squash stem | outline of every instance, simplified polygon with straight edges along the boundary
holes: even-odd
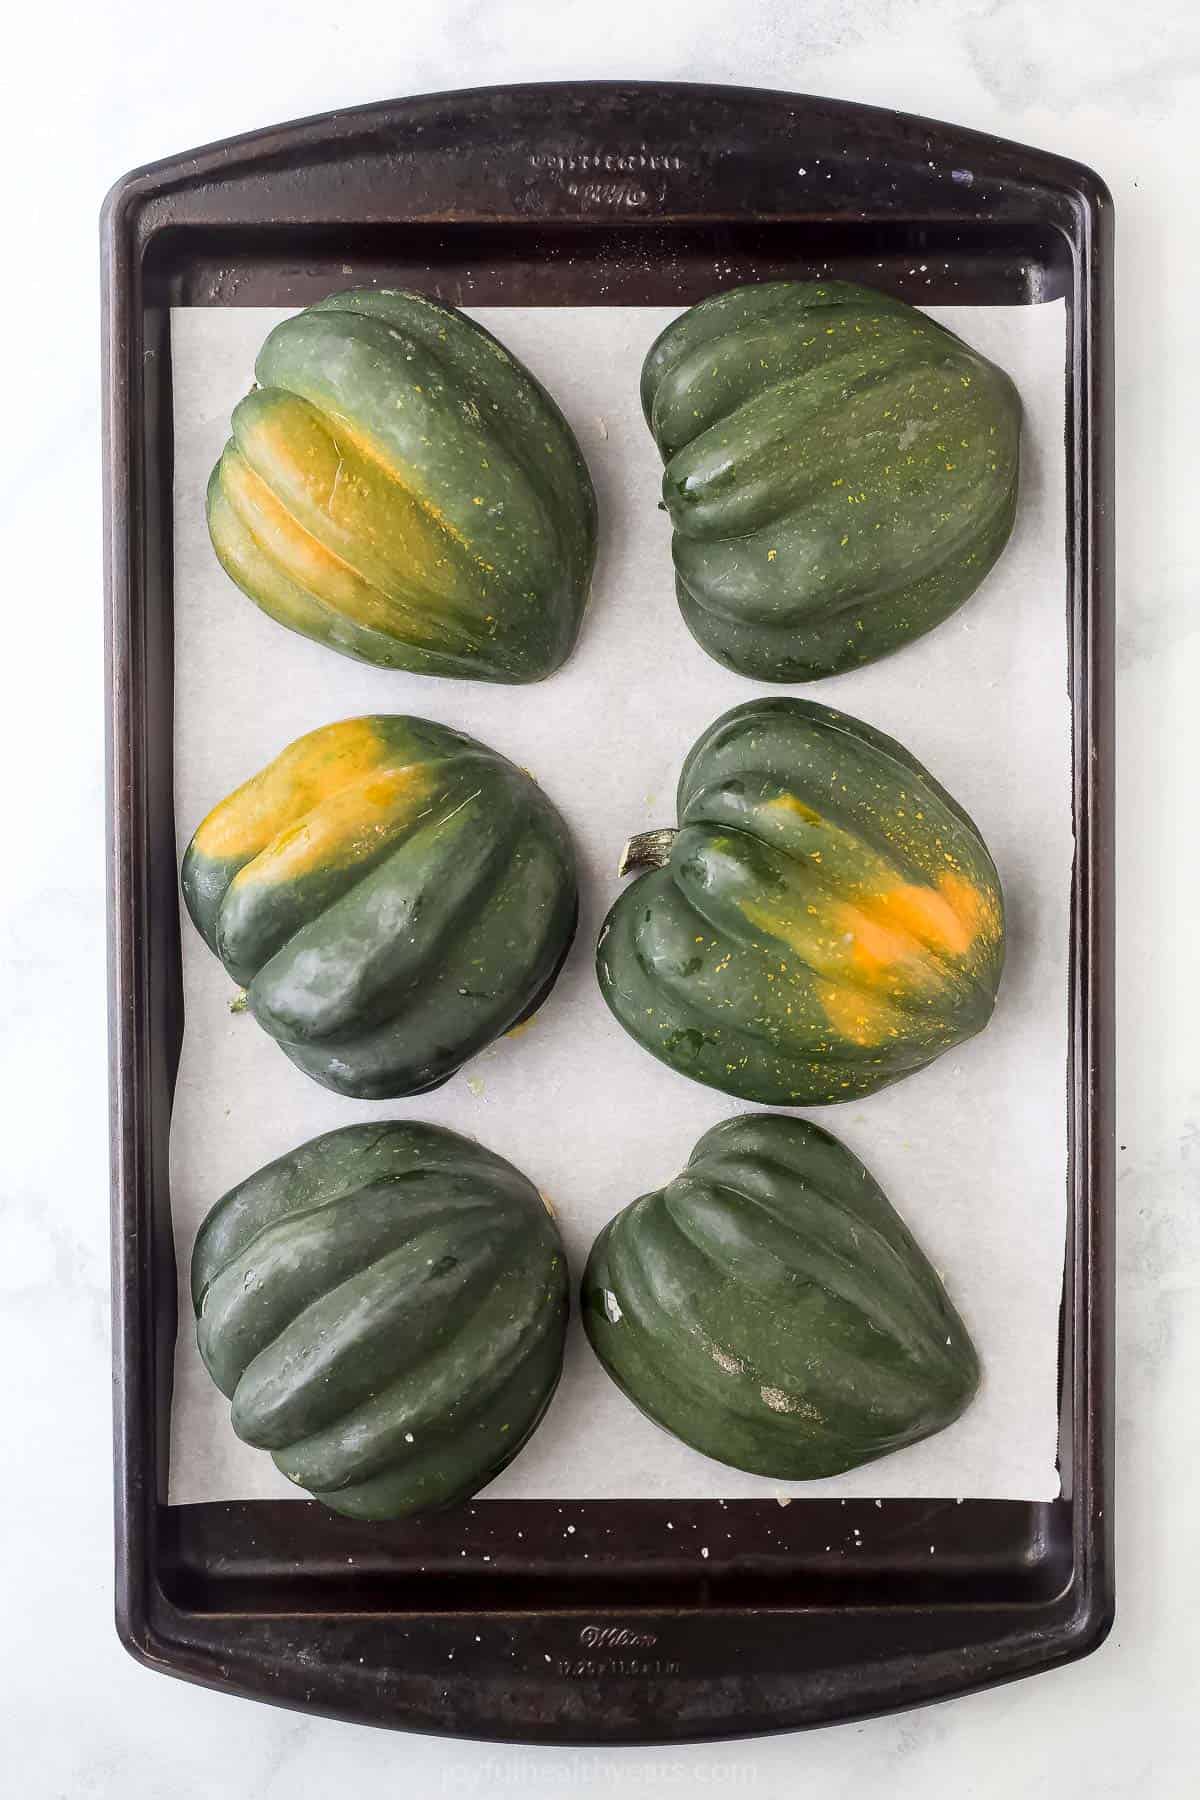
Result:
[[[623,877],[631,872],[664,867],[669,860],[673,843],[678,834],[676,828],[660,828],[633,836],[625,845],[618,868],[618,877]]]
[[[239,1014],[245,1012],[248,1007],[248,997],[246,989],[241,989],[235,997],[229,1001],[229,1011],[233,1014]]]

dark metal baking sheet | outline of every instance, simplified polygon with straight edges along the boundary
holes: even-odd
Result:
[[[806,1726],[918,1704],[1086,1655],[1112,1622],[1113,979],[1112,974],[1112,202],[1097,175],[1046,153],[905,115],[797,95],[682,85],[582,83],[483,90],[397,101],[271,129],[133,172],[114,187],[103,213],[117,1615],[122,1641],[148,1666],[234,1692],[363,1722],[482,1737],[551,1742],[666,1742]],[[363,1528],[304,1501],[166,1505],[176,1297],[166,1149],[183,1023],[172,797],[172,422],[169,313],[172,305],[302,305],[350,283],[404,285],[462,304],[686,304],[747,280],[822,275],[861,280],[919,303],[1067,304],[1068,594],[1076,852],[1072,907],[1067,1270],[1062,1304],[1061,1498],[1052,1502],[773,1502],[486,1502],[424,1520]],[[712,1548],[698,1575],[693,1532]],[[668,1513],[681,1551],[663,1553]]]

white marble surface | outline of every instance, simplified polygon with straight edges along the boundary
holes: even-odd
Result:
[[[0,1501],[7,1624],[0,1653],[0,1738],[9,1791],[27,1800],[322,1796],[341,1786],[407,1794],[660,1795],[697,1790],[907,1796],[1176,1796],[1195,1791],[1200,1532],[1194,1500],[1200,1360],[1200,1076],[1194,1024],[1200,957],[1192,924],[1199,872],[1192,773],[1200,741],[1194,484],[1200,384],[1194,317],[1200,263],[1191,216],[1200,95],[1200,28],[1193,0],[1164,0],[1154,11],[1100,0],[1053,8],[1038,1],[793,0],[609,0],[601,9],[510,3],[335,7],[310,1],[162,6],[123,0],[88,9],[45,0],[6,26],[4,312],[6,429],[0,449],[6,633],[0,668],[0,766],[7,770],[3,904],[0,908],[0,1090],[5,1100],[0,1161],[0,1350],[9,1469]],[[947,1706],[800,1738],[671,1752],[506,1750],[368,1732],[241,1703],[152,1676],[125,1658],[112,1631],[107,1312],[97,334],[95,216],[104,187],[127,166],[251,126],[396,92],[569,75],[729,80],[819,91],[957,119],[1082,158],[1104,172],[1119,218],[1121,1048],[1119,1618],[1108,1645],[1084,1664]]]

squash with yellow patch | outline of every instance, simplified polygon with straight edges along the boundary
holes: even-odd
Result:
[[[777,1115],[746,1115],[722,1123],[700,1138],[682,1175],[626,1207],[604,1228],[593,1247],[582,1283],[582,1314],[589,1341],[610,1376],[643,1412],[684,1442],[725,1464],[780,1480],[831,1477],[943,1430],[963,1412],[979,1385],[979,1363],[969,1335],[938,1276],[870,1173],[842,1143],[809,1122]]]
[[[442,725],[404,715],[342,720],[301,737],[215,808],[198,827],[183,859],[182,890],[191,919],[233,979],[245,988],[245,1006],[299,1068],[323,1085],[345,1095],[372,1099],[412,1094],[438,1086],[475,1053],[533,1012],[550,991],[573,938],[577,909],[576,863],[565,823],[534,780],[492,749]]]
[[[208,523],[214,548],[226,572],[259,607],[285,626],[347,655],[389,668],[507,683],[538,681],[560,667],[576,641],[595,557],[596,511],[593,487],[578,443],[554,402],[532,375],[487,331],[453,308],[416,294],[357,289],[327,298],[274,328],[257,358],[255,388],[234,408],[232,434],[208,484]]]
[[[986,846],[968,815],[903,746],[861,721],[806,700],[777,698],[753,701],[728,712],[704,733],[684,763],[678,794],[679,828],[632,839],[623,867],[650,867],[615,903],[600,934],[597,959],[600,987],[614,1015],[635,1039],[673,1069],[730,1094],[767,1105],[822,1104],[860,1098],[918,1070],[984,1028],[993,1010],[1005,953],[1001,884]]]

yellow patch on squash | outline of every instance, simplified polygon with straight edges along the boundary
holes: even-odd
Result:
[[[416,764],[374,772],[326,796],[306,817],[277,835],[258,856],[235,876],[232,888],[266,884],[283,884],[328,867],[344,867],[367,859],[398,825],[412,818],[419,804],[429,796],[433,786],[428,770]]]
[[[819,980],[815,984],[816,996],[830,1025],[839,1037],[860,1047],[875,1047],[907,1033],[908,1025],[903,1014],[885,999],[854,984]]]
[[[356,718],[327,725],[296,740],[262,770],[227,797],[203,820],[194,837],[195,850],[210,860],[249,860],[298,828],[328,802],[356,789],[356,807],[378,823],[380,812],[398,801],[402,792],[416,800],[420,783],[429,780],[420,765],[396,765],[396,749],[380,736],[370,718]],[[342,815],[343,802],[334,805],[334,819]]]
[[[268,561],[319,603],[363,627],[436,648],[446,633],[437,611],[439,602],[447,603],[458,591],[448,581],[439,593],[427,568],[405,567],[403,585],[370,581],[347,556],[326,542],[291,510],[273,487],[233,448],[227,448],[220,465],[221,491],[232,512]]]
[[[852,903],[840,902],[834,910],[835,927],[848,945],[856,974],[870,983],[899,979],[907,985],[934,986],[941,980],[941,963],[946,959],[961,960],[972,952],[981,934],[996,936],[999,920],[995,901],[959,875],[948,873],[941,877],[936,888],[921,884],[903,883]]]
[[[787,946],[804,966],[818,973],[835,974],[842,960],[827,921],[816,911],[798,912],[784,906],[763,905],[749,898],[739,901],[740,910],[749,923]]]
[[[477,562],[481,561],[462,532],[416,483],[411,472],[396,465],[372,439],[346,418],[339,416],[322,420],[337,450],[351,449],[362,460],[365,475],[373,471],[387,484],[389,510],[402,517],[415,554],[424,553],[432,562],[444,555],[447,539]],[[336,504],[337,494],[331,490],[329,501],[331,512]]]
[[[358,422],[284,389],[269,389],[254,392],[238,411],[236,436],[240,448],[255,467],[268,477],[272,464],[301,471],[305,462],[310,465],[308,479],[327,504],[337,499],[336,483],[323,478],[323,453],[328,445],[341,460],[346,449],[366,468],[351,469],[350,474],[374,476],[388,484],[389,494],[423,513],[426,523],[469,551],[466,537],[416,483],[410,470],[403,468]]]
[[[822,822],[821,816],[816,810],[793,794],[785,791],[766,803],[765,809],[768,813],[773,811],[789,814],[811,824],[818,824]]]
[[[980,941],[995,942],[1001,929],[997,897],[978,889],[959,875],[946,873],[935,886],[901,882],[852,901],[822,895],[800,909],[743,900],[740,908],[749,922],[787,946],[814,977],[815,994],[831,1026],[842,1038],[860,1045],[876,1045],[905,1032],[904,1015],[892,1000],[905,994],[933,994],[949,980],[948,963],[959,963],[975,951]]]

